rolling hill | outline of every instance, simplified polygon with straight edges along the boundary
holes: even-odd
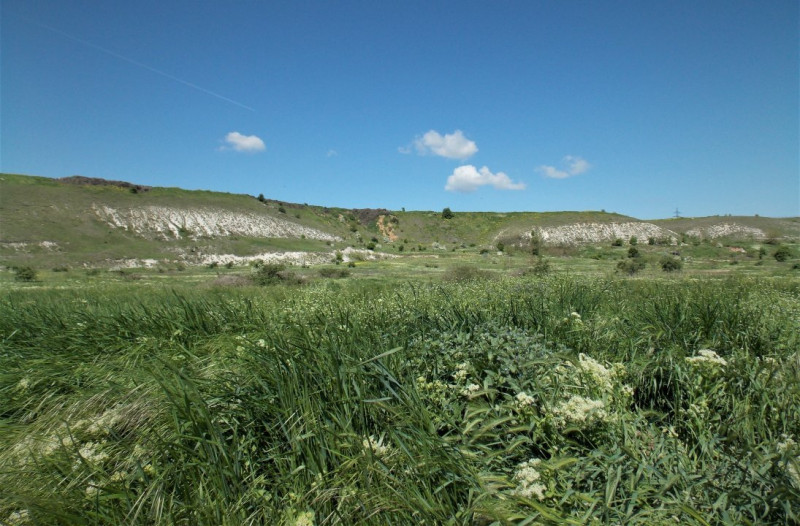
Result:
[[[132,265],[164,260],[200,264],[232,258],[290,257],[290,261],[309,263],[329,261],[335,251],[375,249],[374,254],[399,254],[401,244],[421,250],[486,249],[501,243],[507,246],[528,246],[532,243],[557,246],[576,246],[637,237],[643,241],[652,238],[668,244],[688,239],[758,240],[800,238],[800,218],[731,217],[677,218],[645,221],[619,214],[600,212],[458,212],[450,219],[444,219],[441,212],[332,208],[283,202],[247,195],[141,186],[133,183],[76,177],[59,179],[0,173],[0,264],[11,266],[35,262],[41,265],[63,264],[93,266],[114,265],[126,260]]]

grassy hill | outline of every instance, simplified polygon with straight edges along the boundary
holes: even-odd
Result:
[[[368,248],[393,253],[427,250],[493,250],[499,242],[508,246],[527,243],[532,235],[548,237],[550,244],[606,242],[597,234],[598,225],[606,225],[603,235],[624,237],[661,227],[667,236],[722,237],[729,239],[800,239],[800,218],[730,217],[684,218],[647,221],[606,212],[458,212],[448,220],[438,211],[391,211],[379,209],[352,210],[282,202],[240,194],[141,186],[130,183],[72,178],[64,180],[0,173],[0,263],[8,266],[34,263],[46,266],[65,264],[103,265],[123,259],[184,260],[191,262],[201,255],[216,254],[254,255],[269,252],[294,251],[332,253],[347,247]]]

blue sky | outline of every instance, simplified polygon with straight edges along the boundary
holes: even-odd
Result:
[[[225,191],[328,206],[497,211],[609,210],[642,218],[670,218],[677,206],[684,216],[726,215],[800,216],[798,2],[689,1],[653,2],[580,1],[458,2],[73,1],[3,0],[0,6],[0,171],[54,177],[78,174],[150,185]]]

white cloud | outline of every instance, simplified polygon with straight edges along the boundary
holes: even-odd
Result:
[[[455,159],[464,160],[475,154],[478,150],[475,142],[466,138],[461,130],[456,130],[451,134],[440,135],[436,130],[430,130],[421,137],[417,137],[413,142],[413,146],[420,155],[432,154],[451,159]],[[397,148],[399,152],[407,154],[412,152],[411,146]]]
[[[539,166],[536,170],[546,177],[551,178],[562,179],[581,174],[589,170],[592,165],[582,158],[568,155],[563,158],[562,164],[564,165],[564,169],[558,169],[553,166],[549,166],[545,165]]]
[[[224,140],[226,145],[220,149],[227,150],[233,150],[239,152],[253,153],[265,150],[265,145],[262,139],[254,135],[247,136],[235,131],[227,134]]]
[[[523,190],[527,186],[523,183],[514,183],[504,172],[493,173],[485,166],[478,170],[472,165],[464,165],[456,168],[452,174],[448,177],[445,190],[449,191],[466,193],[473,192],[481,186],[485,186],[490,185],[497,189],[506,190]]]

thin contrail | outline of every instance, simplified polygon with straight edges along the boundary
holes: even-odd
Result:
[[[58,29],[26,18],[28,22],[56,33],[62,36],[132,64],[202,92],[245,109],[251,111],[255,111],[255,109],[239,102],[207,89],[140,62],[93,43],[77,37]]]

